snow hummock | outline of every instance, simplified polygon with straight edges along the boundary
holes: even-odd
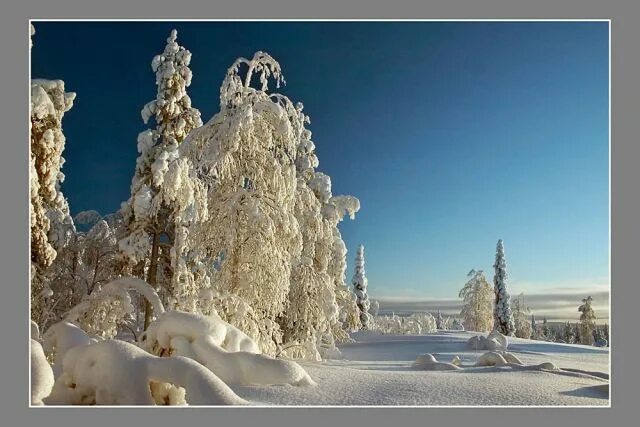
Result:
[[[236,395],[228,386],[206,368],[193,360],[183,357],[160,358],[150,354],[132,344],[118,340],[108,340],[93,344],[77,346],[67,352],[64,358],[62,374],[57,378],[51,394],[44,403],[55,405],[80,404],[149,405],[161,403],[169,404],[216,405],[245,404],[244,400]],[[175,388],[184,388],[184,392]]]
[[[496,331],[492,331],[488,336],[473,336],[468,340],[467,345],[469,349],[482,350],[506,350],[508,346],[508,338]]]
[[[143,347],[154,354],[184,356],[203,364],[224,381],[229,384],[244,385],[277,385],[281,384],[302,385],[313,385],[314,382],[299,364],[289,360],[277,359],[259,353],[258,345],[245,334],[216,315],[206,316],[179,311],[170,311],[163,314],[151,324],[143,337]]]

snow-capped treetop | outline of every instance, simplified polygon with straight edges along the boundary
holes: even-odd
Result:
[[[510,296],[507,291],[506,278],[507,280],[506,264],[503,241],[500,239],[497,244],[496,251],[496,256],[494,266],[494,289],[495,295],[494,318],[494,329],[504,335],[512,336],[515,332],[515,325],[512,311],[510,305]]]
[[[250,86],[254,73],[259,73],[260,89],[261,92],[267,92],[269,78],[273,78],[276,83],[276,88],[279,88],[281,83],[286,84],[279,63],[267,53],[258,50],[251,60],[242,57],[237,59],[228,69],[226,76],[220,88],[220,99],[221,109],[236,106],[246,94],[257,90]],[[248,68],[243,80],[240,73],[240,68],[243,64]]]
[[[185,89],[191,85],[192,73],[189,67],[192,53],[177,43],[177,32],[174,28],[169,36],[163,53],[155,56],[151,63],[151,68],[156,74],[156,83],[158,87],[156,99],[151,101],[145,105],[141,113],[144,123],[148,123],[150,118],[154,117],[157,123],[156,132],[158,137],[164,144],[180,143],[192,129],[202,125],[199,111],[191,106],[191,100]]]

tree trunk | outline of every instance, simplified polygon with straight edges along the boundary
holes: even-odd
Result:
[[[157,281],[158,254],[159,246],[159,236],[157,232],[154,232],[152,236],[152,246],[150,264],[147,277],[147,282],[155,289]],[[153,313],[153,309],[151,305],[147,299],[145,299],[145,311],[144,326],[143,330],[147,330],[152,318]]]

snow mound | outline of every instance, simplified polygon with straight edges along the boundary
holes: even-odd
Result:
[[[503,355],[497,352],[492,351],[482,354],[478,359],[475,365],[478,366],[502,366],[508,363]]]
[[[440,362],[436,360],[432,354],[427,353],[418,356],[413,366],[420,369],[426,370],[443,371],[456,370],[460,370],[461,368],[452,362],[453,363]]]
[[[97,341],[90,337],[81,329],[77,326],[67,321],[61,321],[51,326],[43,335],[44,349],[47,353],[53,355],[54,359],[53,371],[57,379],[62,371],[63,361],[65,354],[71,349],[78,346],[83,346]]]
[[[508,341],[507,337],[498,332],[494,330],[487,337],[479,336],[474,336],[470,338],[467,342],[467,346],[469,349],[484,350],[488,350],[492,351],[501,350],[503,351],[507,349],[508,345]]]
[[[138,405],[171,404],[214,405],[245,404],[245,400],[239,397],[224,383],[207,369],[194,361],[183,357],[161,358],[149,354],[135,345],[120,340],[108,340],[88,345],[75,347],[66,353],[63,362],[63,372],[56,380],[51,393],[44,403],[53,405],[80,404],[99,404]]]
[[[315,383],[300,365],[290,360],[276,359],[259,353],[257,344],[240,330],[225,322],[218,315],[206,316],[178,311],[170,311],[163,314],[151,324],[142,339],[142,346],[153,354],[161,356],[183,356],[201,363],[227,383],[239,385],[277,385],[282,384],[301,385],[315,385]]]
[[[43,349],[41,345],[38,341],[31,339],[30,351],[31,361],[31,405],[43,405],[43,399],[49,395],[54,385],[54,376],[53,371],[47,360]]]

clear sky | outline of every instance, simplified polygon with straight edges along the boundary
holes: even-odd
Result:
[[[37,22],[32,53],[32,77],[65,80],[67,90],[77,92],[75,105],[62,122],[67,139],[64,189],[73,213],[93,208],[104,214],[117,210],[128,195],[136,157],[136,136],[145,127],[140,117],[141,106],[155,97],[155,77],[149,65],[153,56],[161,52],[171,28],[178,29],[178,42],[193,52],[190,96],[206,122],[218,109],[219,86],[227,68],[237,56],[251,56],[256,49],[268,52],[280,62],[288,85],[281,92],[305,105],[322,170],[331,176],[334,193],[357,195],[362,207],[355,220],[340,224],[349,252],[347,279],[351,277],[356,246],[364,243],[370,296],[388,300],[455,299],[470,269],[484,269],[491,282],[496,241],[504,239],[512,293],[600,295],[594,303],[604,311],[609,283],[608,38],[607,22],[467,22],[359,23],[169,22],[119,23]],[[546,299],[554,307],[554,296]]]

